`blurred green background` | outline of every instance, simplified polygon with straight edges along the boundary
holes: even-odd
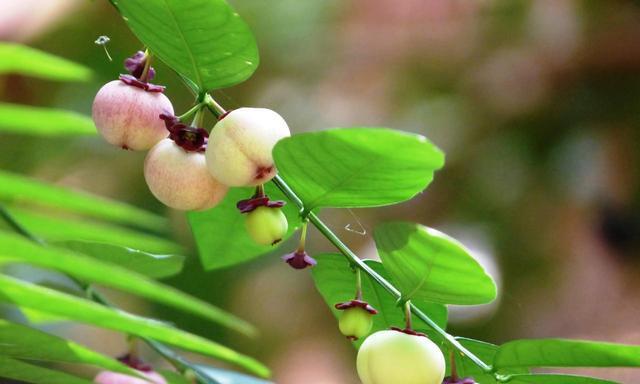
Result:
[[[447,164],[427,191],[410,202],[387,208],[346,211],[325,210],[321,216],[363,257],[376,257],[370,232],[377,222],[389,219],[415,220],[458,237],[490,271],[500,285],[499,301],[489,306],[451,309],[451,332],[496,343],[523,337],[575,337],[640,344],[640,5],[635,1],[519,0],[290,0],[268,1],[234,0],[233,5],[253,29],[261,50],[261,65],[251,80],[213,94],[224,107],[257,106],[272,108],[284,116],[294,133],[331,127],[383,126],[425,134],[447,153]],[[201,269],[183,213],[165,209],[147,190],[142,173],[143,153],[125,152],[107,145],[100,138],[50,139],[0,134],[0,168],[121,200],[171,216],[175,238],[190,247],[188,267],[181,276],[170,281],[186,291],[223,306],[259,326],[263,336],[257,341],[240,339],[192,318],[110,293],[120,303],[137,312],[150,313],[253,354],[274,368],[277,383],[355,383],[355,352],[337,330],[334,319],[313,286],[308,272],[294,272],[275,255],[225,270],[206,272]],[[0,101],[65,108],[90,115],[92,99],[101,85],[123,72],[122,60],[142,47],[107,1],[63,0],[0,0],[0,40],[21,42],[84,64],[95,71],[89,83],[58,83],[10,75],[0,77]],[[53,328],[99,350],[115,355],[124,352],[125,339],[92,328],[57,325]],[[158,63],[156,81],[164,84],[178,114],[185,111],[194,99],[171,70]],[[640,381],[637,370],[585,372],[627,383]],[[312,232],[310,246],[313,253],[332,249],[326,241]],[[111,62],[94,40],[100,35],[110,36]],[[347,226],[367,229],[363,236]]]

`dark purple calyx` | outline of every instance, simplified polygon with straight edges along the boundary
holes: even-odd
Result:
[[[404,333],[409,335],[418,336],[427,337],[426,334],[419,332],[416,331],[412,329],[406,328],[403,329],[398,327],[390,327],[390,329],[396,331]]]
[[[133,56],[129,57],[124,61],[124,65],[128,72],[139,80],[142,77],[147,60],[148,56],[142,51],[137,51]],[[146,80],[152,80],[155,75],[155,69],[150,66],[146,75]]]
[[[375,315],[379,312],[367,302],[362,300],[355,299],[350,301],[335,304],[335,308],[339,310],[345,310],[353,308],[362,308],[368,312],[372,315]]]
[[[474,378],[470,377],[462,378],[454,377],[448,376],[450,377],[445,377],[442,383],[443,384],[477,384]]]
[[[153,371],[152,367],[144,362],[140,359],[130,354],[123,355],[117,359],[124,364],[130,367],[139,371],[145,372],[149,372]]]
[[[183,123],[175,116],[162,114],[158,117],[164,121],[166,127],[169,132],[169,138],[175,142],[180,147],[189,152],[205,152],[209,135],[205,129],[190,126]]]
[[[262,206],[270,208],[279,208],[283,207],[286,203],[280,200],[275,201],[270,199],[267,195],[257,193],[249,199],[239,200],[236,205],[241,213],[248,213]]]
[[[122,82],[128,85],[137,87],[144,90],[148,92],[156,92],[160,93],[164,92],[165,88],[164,86],[157,85],[142,81],[131,75],[120,74],[119,78]]]
[[[316,265],[317,261],[306,253],[307,252],[298,250],[292,253],[283,256],[282,259],[289,264],[292,268],[297,269],[304,269],[308,267],[312,267]]]
[[[148,92],[162,92],[166,89],[164,86],[156,85],[148,82],[155,76],[155,71],[153,67],[149,67],[146,74],[144,70],[149,56],[142,51],[138,51],[132,56],[128,58],[124,61],[124,66],[130,74],[120,74],[119,79],[124,83],[144,90]]]

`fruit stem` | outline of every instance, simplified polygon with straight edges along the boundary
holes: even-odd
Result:
[[[195,114],[194,118],[191,124],[191,126],[198,128],[199,128],[203,127],[204,123],[204,110],[201,105],[196,111]]]
[[[451,348],[450,355],[450,361],[451,375],[450,375],[453,381],[458,381],[458,377],[455,359],[455,350]]]
[[[151,65],[152,57],[153,56],[148,49],[145,49],[145,62],[142,73],[139,79],[140,81],[144,82],[148,82],[148,77]]]
[[[205,104],[214,115],[218,118],[228,112],[223,107],[215,101],[211,95],[207,93],[205,96],[203,101]]]
[[[308,225],[308,221],[304,221],[302,224],[301,233],[299,244],[297,250],[300,253],[305,251],[306,239],[307,229]]]
[[[411,304],[410,300],[408,300],[404,303],[405,321],[405,329],[408,330],[413,330],[412,323]]]
[[[271,180],[285,195],[291,201],[303,212],[307,212],[306,218],[318,229],[318,231],[328,240],[354,265],[371,277],[376,283],[382,287],[397,299],[401,299],[401,293],[397,288],[366,264],[347,246],[342,241],[315,213],[306,209],[303,202],[284,180],[278,174]],[[413,304],[409,304],[411,312],[431,328],[442,337],[456,349],[462,353],[487,374],[494,374],[493,368],[466,348],[453,336],[449,334],[428,316]]]
[[[363,299],[362,288],[361,270],[358,268],[356,268],[356,300],[361,300]]]
[[[203,103],[198,103],[192,107],[187,111],[181,115],[177,116],[177,117],[180,121],[184,121],[190,117],[195,113],[202,109],[204,105]]]

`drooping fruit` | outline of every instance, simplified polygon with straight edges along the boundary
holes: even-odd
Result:
[[[276,171],[272,155],[273,148],[280,139],[290,136],[289,127],[283,118],[272,110],[261,108],[240,108],[230,112],[221,118],[212,130],[208,147],[206,152],[207,162],[210,171],[214,177],[229,186],[255,186],[265,183],[275,176]]]
[[[203,151],[206,144],[206,131],[202,129],[186,126],[173,117],[166,117],[167,127],[171,133],[170,137],[162,140],[151,149],[147,155],[144,166],[144,176],[150,190],[155,197],[167,206],[181,210],[203,210],[211,208],[220,202],[226,194],[228,188],[218,181],[214,179],[208,171]]]
[[[162,120],[158,119],[160,114],[173,115],[174,111],[170,100],[162,93],[158,91],[146,90],[137,86],[128,84],[123,80],[114,80],[104,85],[99,91],[94,100],[92,110],[92,117],[98,131],[108,143],[127,149],[136,150],[146,150],[152,147],[161,140],[167,137],[168,133]]]
[[[350,301],[336,304],[335,308],[343,311],[340,316],[339,321],[339,328],[341,333],[351,340],[356,340],[369,334],[373,324],[373,316],[378,313],[373,307],[366,302],[361,300],[356,299]]]
[[[358,374],[363,384],[442,384],[445,372],[445,359],[437,345],[423,335],[395,330],[385,330],[376,332],[365,339],[358,352],[357,361],[357,368]]]
[[[245,221],[245,227],[249,235],[257,244],[266,245],[274,245],[280,242],[286,234],[288,229],[288,222],[281,208],[274,207],[261,206],[246,214]]]

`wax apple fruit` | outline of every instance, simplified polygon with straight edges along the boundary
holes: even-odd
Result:
[[[92,116],[98,131],[108,143],[127,149],[136,150],[146,150],[152,147],[161,140],[167,137],[168,133],[162,120],[158,119],[160,114],[173,115],[174,111],[170,100],[160,91],[152,91],[128,84],[122,80],[114,80],[104,85],[99,91],[94,100],[92,110]]]
[[[438,346],[425,336],[405,333],[397,330],[386,330],[376,332],[367,338],[360,347],[357,358],[357,368],[358,374],[363,384],[441,384],[445,374],[445,359]]]
[[[275,176],[276,171],[272,154],[273,147],[280,139],[290,136],[289,127],[283,118],[272,110],[261,108],[240,108],[230,112],[221,118],[212,130],[206,154],[207,162],[211,174],[218,180],[228,186],[255,186],[265,183]]]

